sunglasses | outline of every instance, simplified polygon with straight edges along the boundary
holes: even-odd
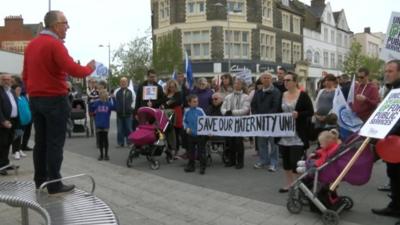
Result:
[[[366,77],[364,76],[357,76],[358,79],[364,79]]]
[[[213,102],[214,101],[220,100],[217,98],[212,98]]]
[[[291,79],[285,79],[282,81],[287,82],[294,81]]]

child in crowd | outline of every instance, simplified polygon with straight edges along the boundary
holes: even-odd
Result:
[[[109,145],[108,138],[108,130],[110,126],[110,119],[111,111],[115,109],[115,101],[113,98],[109,99],[109,96],[106,90],[101,90],[99,93],[99,100],[96,100],[91,103],[90,107],[95,116],[95,123],[96,131],[98,139],[98,147],[100,151],[100,155],[98,160],[109,160],[108,149]]]
[[[22,89],[21,86],[16,84],[12,86],[15,92],[17,98],[18,112],[19,123],[15,130],[14,135],[14,139],[12,143],[12,153],[14,157],[15,160],[19,160],[22,157],[26,157],[26,155],[21,149],[22,141],[22,137],[24,133],[24,128],[30,123],[32,118],[30,109],[28,101],[25,96],[22,96],[21,93]]]
[[[318,138],[320,146],[322,146],[314,153],[310,154],[310,155],[306,161],[298,161],[297,166],[298,166],[296,170],[299,173],[304,173],[308,168],[315,167],[319,167],[325,163],[337,150],[341,142],[339,138],[339,132],[335,129],[331,129],[333,130],[325,131],[321,132]]]
[[[196,156],[198,156],[200,161],[200,174],[204,174],[206,166],[206,159],[205,140],[203,136],[197,136],[197,120],[199,116],[204,116],[205,114],[202,108],[198,107],[199,103],[198,97],[195,95],[189,95],[187,99],[188,99],[188,103],[189,107],[185,112],[183,121],[184,129],[187,135],[189,161],[187,165],[184,170],[186,172],[195,172],[195,164]]]

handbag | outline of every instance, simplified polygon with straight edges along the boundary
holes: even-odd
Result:
[[[21,95],[18,99],[18,110],[20,125],[23,126],[27,125],[31,122],[32,118],[31,110],[30,110],[28,102],[26,98],[22,96]]]

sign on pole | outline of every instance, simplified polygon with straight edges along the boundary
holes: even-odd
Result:
[[[400,12],[392,12],[387,31],[385,40],[384,45],[381,52],[380,58],[384,60],[385,61],[387,61],[400,58]]]
[[[381,139],[385,138],[391,130],[396,124],[400,118],[400,89],[394,89],[389,93],[383,101],[378,107],[376,111],[372,114],[368,120],[361,129],[360,135],[367,137]]]

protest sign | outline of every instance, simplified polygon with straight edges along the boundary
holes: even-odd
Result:
[[[200,135],[225,136],[233,137],[231,136],[249,137],[253,136],[268,137],[289,137],[295,135],[295,121],[291,113],[281,113],[277,114],[265,114],[245,116],[239,116],[235,117],[229,116],[224,117],[204,116],[198,118],[198,128],[197,133]]]
[[[146,100],[157,100],[157,86],[149,85],[151,86],[144,86],[143,89],[143,99]]]
[[[384,45],[381,52],[380,58],[386,61],[387,61],[400,58],[400,13],[398,12],[392,12],[386,36],[384,43]]]
[[[389,93],[383,101],[378,107],[376,111],[373,113],[365,124],[361,129],[360,134],[363,136],[380,139],[384,139],[387,135],[399,120],[400,116],[400,89],[394,89]]]

